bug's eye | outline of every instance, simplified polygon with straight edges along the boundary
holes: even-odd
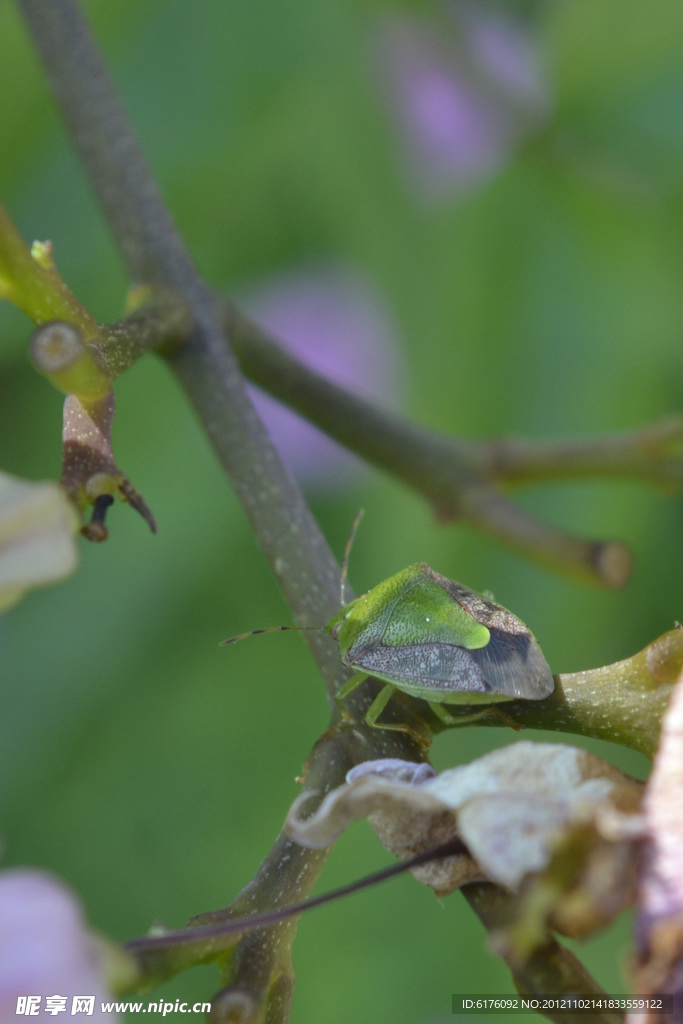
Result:
[[[331,635],[333,639],[337,640],[339,629],[339,624],[336,624],[332,629]]]

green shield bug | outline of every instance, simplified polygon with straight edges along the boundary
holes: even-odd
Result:
[[[342,608],[324,627],[338,643],[342,662],[359,671],[340,689],[337,700],[343,700],[369,675],[387,683],[368,710],[365,722],[385,728],[404,729],[400,726],[381,725],[377,720],[395,688],[428,701],[435,714],[448,724],[457,720],[445,710],[444,704],[486,704],[517,699],[542,700],[553,692],[554,680],[548,664],[533,634],[522,621],[498,604],[437,573],[424,563],[418,563],[400,572]]]
[[[443,705],[489,704],[517,699],[542,700],[554,690],[554,677],[535,637],[521,620],[493,601],[433,571],[426,563],[419,563],[404,569],[354,601],[344,603],[344,584],[349,550],[356,529],[355,523],[345,554],[342,575],[342,608],[322,627],[281,626],[255,630],[222,642],[226,645],[259,633],[281,630],[323,629],[337,641],[342,664],[358,670],[338,691],[336,702],[340,703],[369,676],[386,682],[365,715],[366,724],[374,727],[413,732],[407,725],[382,723],[377,721],[395,689],[427,701],[435,714],[445,723],[464,722],[467,718],[451,716]]]

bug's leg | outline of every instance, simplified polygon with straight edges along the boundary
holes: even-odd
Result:
[[[392,684],[387,684],[382,689],[368,709],[365,718],[365,723],[372,728],[401,732],[405,733],[422,746],[428,748],[431,744],[431,738],[419,733],[406,723],[383,723],[376,721],[389,701],[395,688]]]
[[[431,701],[428,704],[433,713],[446,725],[465,725],[481,719],[489,715],[492,708],[488,707],[480,711],[462,715],[453,715],[448,712],[443,704]]]
[[[512,717],[504,712],[495,704],[490,705],[480,711],[464,715],[453,715],[448,712],[443,704],[429,701],[429,705],[434,714],[446,725],[467,725],[491,715],[501,718],[505,724],[518,731],[522,728]]]
[[[373,728],[402,732],[406,733],[422,746],[429,747],[431,742],[429,738],[418,733],[406,723],[381,723],[377,721],[390,699],[395,686],[386,684],[369,707],[364,720],[367,725]],[[345,722],[353,721],[353,718],[347,709],[342,704],[343,700],[359,686],[368,677],[367,673],[359,672],[353,675],[339,690],[335,696],[335,700],[341,711]]]
[[[386,684],[379,693],[369,708],[366,714],[365,719],[366,724],[375,728],[385,728],[403,731],[407,731],[401,725],[389,724],[387,725],[378,723],[377,720],[389,701],[395,687],[391,684]]]
[[[508,714],[498,706],[494,705],[491,709],[494,714],[498,717],[501,718],[504,723],[516,731],[522,731],[523,726],[518,723],[512,716]]]
[[[344,699],[348,696],[367,678],[367,674],[362,672],[357,672],[348,680],[342,685],[335,695],[335,700],[345,720],[349,721],[352,717],[343,704]]]

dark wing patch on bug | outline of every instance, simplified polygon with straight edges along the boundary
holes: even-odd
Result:
[[[530,632],[513,634],[492,629],[490,643],[485,647],[470,653],[487,682],[495,692],[522,699],[542,699],[550,695],[554,689],[554,680],[548,664],[536,640]]]

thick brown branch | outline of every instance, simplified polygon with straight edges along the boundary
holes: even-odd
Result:
[[[246,394],[236,361],[225,342],[221,309],[207,286],[197,275],[150,176],[99,53],[75,0],[18,0],[61,102],[77,149],[133,278],[173,290],[188,309],[192,325],[185,345],[169,355],[169,362],[196,409],[240,499],[297,619],[303,624],[318,624],[338,609],[339,569],[295,482],[286,473]],[[291,979],[289,946],[295,929],[292,925],[255,934],[236,949],[232,982],[238,991],[242,977],[247,985],[258,961],[269,965],[266,997],[275,1016],[284,1020]],[[255,903],[266,901],[271,887],[276,884],[284,894],[293,887],[295,897],[308,894],[323,863],[320,854],[303,851],[294,877],[278,841],[249,889]],[[334,642],[324,634],[311,634],[311,644],[331,698],[347,674],[341,665]],[[384,755],[388,746],[396,756],[419,756],[410,739],[400,734],[390,741],[379,737],[368,744],[359,730],[351,760]],[[314,757],[313,785],[321,792],[338,783],[345,759]],[[252,997],[257,1001],[265,994],[256,990]],[[333,718],[339,715],[332,700]]]

